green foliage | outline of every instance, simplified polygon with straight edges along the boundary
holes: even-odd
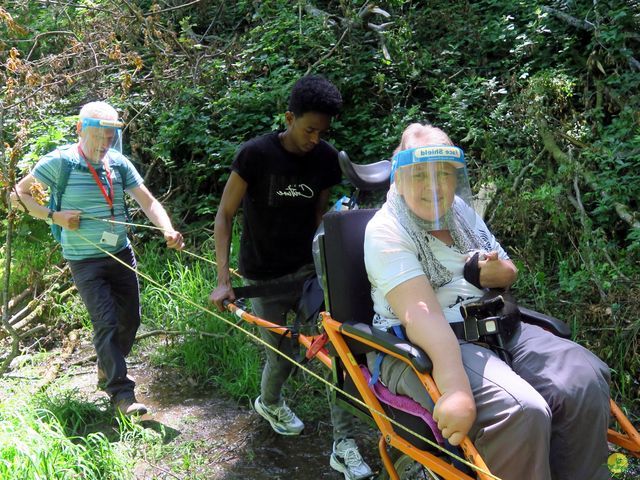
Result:
[[[637,338],[630,337],[640,305],[630,290],[640,279],[640,231],[637,226],[640,193],[638,120],[640,81],[638,58],[639,9],[636,1],[610,0],[603,2],[450,1],[412,2],[398,0],[377,2],[391,16],[366,15],[361,2],[290,2],[283,0],[248,2],[211,1],[151,15],[152,2],[131,2],[117,10],[112,2],[98,1],[79,7],[10,1],[5,8],[31,31],[22,35],[3,29],[2,56],[15,46],[22,65],[0,73],[8,88],[0,96],[3,104],[19,105],[5,115],[5,140],[24,149],[26,166],[58,141],[73,138],[71,117],[85,100],[101,97],[116,103],[127,121],[127,151],[143,173],[151,190],[165,201],[178,227],[189,232],[194,245],[206,242],[235,151],[248,138],[282,126],[290,85],[305,72],[322,73],[338,85],[346,102],[343,113],[334,123],[328,139],[358,162],[370,162],[389,157],[404,127],[412,121],[429,121],[445,129],[465,151],[474,185],[493,182],[498,192],[486,220],[521,268],[517,292],[522,301],[567,320],[576,328],[577,338],[615,366],[614,385],[629,399],[638,398],[637,355],[629,355],[624,342],[637,349]],[[190,337],[169,343],[172,358],[199,380],[220,382],[241,393],[224,370],[229,352],[243,351],[252,359],[232,371],[256,370],[243,381],[255,392],[260,349],[231,334],[227,353],[214,337]],[[145,285],[145,315],[158,326],[200,329],[213,334],[227,334],[224,323]],[[152,260],[148,249],[142,265],[155,273],[165,271],[162,281],[203,303],[215,280],[211,269],[185,259],[177,263]],[[15,262],[20,283],[27,277],[28,251]],[[74,32],[70,35],[43,35],[36,44],[21,41],[52,30]],[[29,142],[20,134],[22,120],[30,126]],[[390,22],[381,33],[367,26]]]
[[[175,254],[157,250],[153,245],[147,245],[140,257],[139,267],[150,275],[159,285],[147,281],[143,293],[143,324],[146,328],[185,332],[185,335],[167,341],[154,354],[155,362],[161,365],[172,365],[177,367],[189,378],[203,386],[213,384],[219,390],[239,399],[251,401],[258,395],[264,348],[260,342],[258,329],[226,313],[221,313],[206,301],[215,283],[213,260],[205,254],[205,260],[194,260],[186,255],[176,258]],[[327,405],[323,397],[323,387],[316,381],[306,376],[296,378],[287,388],[293,393],[286,395],[292,405],[299,404],[303,412],[308,413],[307,418],[314,418],[326,411]],[[310,395],[310,388],[318,395]],[[247,331],[253,339],[240,329]]]
[[[74,142],[77,136],[75,130],[75,126],[78,119],[77,115],[65,116],[52,115],[43,121],[39,120],[32,122],[29,126],[29,136],[23,150],[24,154],[18,165],[23,171],[29,171],[35,164],[40,157],[50,152],[59,146]]]
[[[73,395],[64,395],[60,397],[44,397],[36,396],[30,403],[22,394],[12,400],[0,404],[0,478],[35,478],[60,479],[74,477],[99,480],[117,480],[130,478],[131,458],[117,448],[101,433],[80,433],[90,423],[103,414],[90,404],[75,399]],[[46,410],[44,406],[51,406],[53,410]]]

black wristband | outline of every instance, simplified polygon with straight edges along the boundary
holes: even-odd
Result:
[[[465,280],[481,290],[483,287],[480,283],[480,269],[478,264],[479,260],[479,252],[476,252],[473,256],[468,259],[464,266],[463,273]]]

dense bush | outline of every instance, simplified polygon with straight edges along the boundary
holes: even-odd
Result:
[[[521,268],[516,293],[529,305],[559,315],[575,326],[579,340],[593,348],[614,367],[616,391],[637,400],[638,340],[640,305],[635,294],[640,274],[640,226],[638,217],[640,138],[638,134],[640,77],[638,60],[640,9],[636,2],[614,0],[602,2],[446,1],[382,1],[377,4],[389,17],[362,1],[210,1],[179,8],[181,2],[170,0],[159,2],[93,2],[91,7],[9,1],[0,8],[0,51],[3,58],[0,137],[10,145],[3,153],[5,189],[13,182],[11,159],[25,158],[30,164],[55,141],[71,134],[64,120],[88,99],[107,98],[119,106],[128,122],[128,150],[156,194],[167,196],[165,201],[185,229],[212,226],[216,208],[236,147],[251,136],[282,126],[288,90],[298,77],[308,72],[323,73],[341,87],[346,108],[331,130],[329,139],[359,162],[368,162],[389,156],[407,122],[428,120],[444,128],[467,153],[474,184],[495,183],[498,192],[488,211],[488,222]],[[56,30],[73,34],[36,35]],[[205,238],[191,237],[192,247]]]

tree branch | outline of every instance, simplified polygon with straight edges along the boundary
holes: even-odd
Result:
[[[593,174],[580,166],[565,153],[561,149],[556,142],[551,132],[547,129],[544,121],[539,119],[540,133],[544,146],[558,163],[573,165],[576,171],[579,172],[593,191],[600,191],[603,198],[608,200],[608,194],[598,187]],[[613,202],[615,210],[619,217],[633,228],[640,228],[640,223],[636,218],[636,214],[631,212],[628,207],[618,202]]]
[[[229,336],[226,334],[216,334],[208,332],[200,331],[160,330],[154,330],[152,331],[146,332],[137,336],[135,340],[137,341],[154,336],[162,335],[171,336],[175,336],[192,335],[223,339]],[[85,363],[94,362],[97,358],[96,354],[93,354],[73,362],[69,365],[74,366],[81,365]]]
[[[160,10],[149,12],[144,14],[145,17],[157,14],[179,9],[198,3],[199,3],[203,0],[193,0],[191,2],[176,6],[167,8]]]
[[[595,25],[587,21],[584,21],[565,13],[551,7],[545,6],[540,7],[544,12],[548,13],[570,25],[579,29],[587,31],[591,31],[595,30]]]
[[[73,32],[69,31],[50,31],[46,32],[40,33],[30,40],[34,42],[25,60],[26,61],[30,61],[31,54],[32,54],[40,39],[45,36],[54,35],[68,35],[73,36],[79,43],[80,41],[77,35]],[[97,65],[97,58],[96,63]]]
[[[324,55],[311,65],[308,68],[305,75],[309,75],[314,68],[322,62],[331,56],[345,37],[349,30],[350,29],[345,29],[343,33],[339,39],[333,47]]]
[[[4,253],[5,260],[4,265],[4,280],[2,288],[3,311],[1,318],[2,324],[4,328],[10,335],[12,339],[11,346],[11,350],[0,367],[0,377],[8,370],[11,361],[19,354],[20,338],[17,332],[9,323],[9,299],[13,233],[14,217],[11,204],[8,197],[8,189],[3,189],[2,192],[5,197],[5,201],[8,213],[7,220],[7,229],[5,238]],[[2,164],[4,177],[8,180],[10,184],[14,182],[15,178],[15,159],[10,158],[7,162],[4,137],[4,117],[6,109],[3,102],[0,99],[0,164]]]

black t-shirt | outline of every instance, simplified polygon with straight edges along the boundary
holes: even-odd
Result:
[[[277,131],[250,140],[241,147],[230,168],[246,181],[248,185],[242,204],[244,214],[240,250],[240,270],[243,276],[255,280],[272,279],[295,271],[302,266],[312,262],[312,242],[316,227],[316,211],[320,192],[340,182],[341,176],[336,149],[322,139],[312,151],[302,156],[292,154],[284,149],[279,140]]]

